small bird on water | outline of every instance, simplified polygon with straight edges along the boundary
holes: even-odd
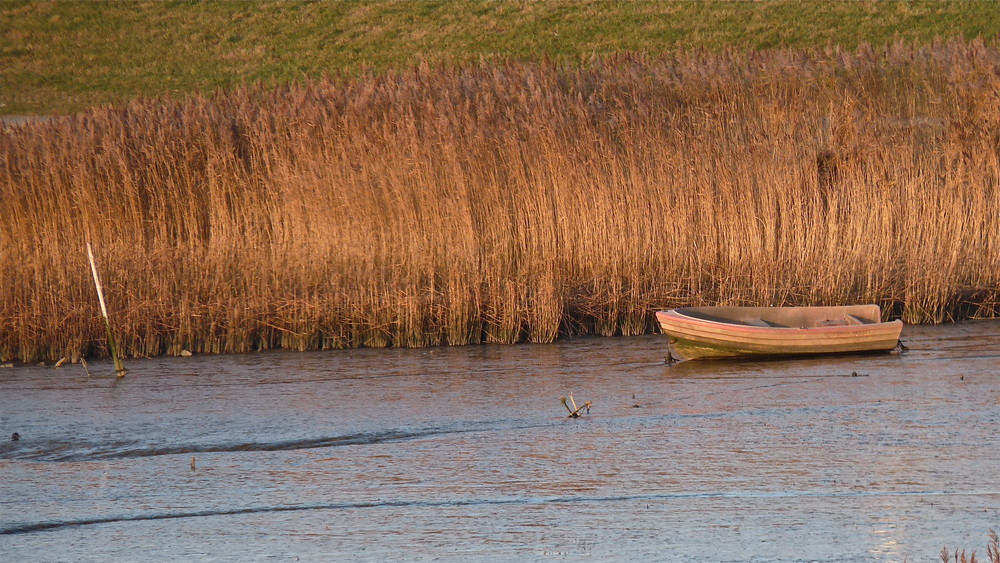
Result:
[[[14,432],[11,437],[11,441],[19,441],[20,439],[20,434],[16,432]]]

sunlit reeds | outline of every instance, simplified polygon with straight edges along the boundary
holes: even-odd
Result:
[[[651,310],[686,304],[828,304],[874,302],[911,323],[1000,315],[1000,51],[979,42],[954,41],[927,46],[898,45],[882,50],[737,53],[684,52],[664,59],[626,55],[582,61],[579,66],[522,62],[430,67],[357,79],[333,78],[276,88],[248,87],[183,101],[145,100],[27,125],[0,134],[0,358],[29,360],[77,357],[99,351],[103,331],[83,249],[86,239],[93,243],[113,320],[127,355],[373,346],[416,346],[551,340],[562,334],[636,334],[651,329]]]

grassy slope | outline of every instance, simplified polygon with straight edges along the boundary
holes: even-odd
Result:
[[[152,2],[140,3],[0,1],[0,114],[38,114],[63,113],[140,96],[181,95],[257,80],[291,81],[304,76],[414,65],[417,61],[505,56],[517,58],[553,57],[574,60],[589,54],[627,50],[658,53],[680,47],[749,49],[837,44],[852,48],[863,40],[878,45],[896,40],[929,41],[936,37],[983,37],[993,42],[1000,32],[1000,11],[993,2],[797,2],[782,1],[710,3],[696,2],[319,2]]]

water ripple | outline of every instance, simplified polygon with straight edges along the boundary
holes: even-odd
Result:
[[[134,442],[115,442],[96,444],[50,440],[41,441],[28,447],[13,443],[0,444],[0,459],[34,461],[71,462],[137,458],[167,455],[228,452],[252,452],[281,451],[372,444],[410,440],[439,435],[478,431],[474,428],[429,428],[417,430],[391,430],[350,434],[336,436],[277,441],[210,444],[187,444],[172,446],[139,446]]]
[[[349,510],[379,508],[430,508],[505,505],[535,505],[667,501],[693,499],[763,499],[808,498],[909,497],[955,497],[1000,496],[1000,491],[926,491],[782,491],[772,492],[750,491],[690,492],[630,495],[554,497],[523,497],[462,499],[442,501],[410,500],[376,500],[368,502],[349,502],[300,505],[271,506],[183,512],[145,514],[58,521],[52,521],[16,524],[0,530],[0,535],[13,535],[101,524],[252,514],[323,510]]]

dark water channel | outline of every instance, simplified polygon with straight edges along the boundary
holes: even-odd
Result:
[[[983,559],[989,527],[1000,531],[1000,321],[904,329],[909,354],[773,362],[664,364],[664,337],[583,339],[548,345],[491,346],[422,350],[372,350],[167,358],[129,362],[130,376],[116,384],[109,365],[92,365],[89,379],[80,366],[0,369],[0,561],[315,560],[524,560],[825,561],[936,561],[942,546],[976,548]],[[570,420],[558,398],[570,394],[595,403],[590,415]],[[22,440],[6,441],[15,430]]]

